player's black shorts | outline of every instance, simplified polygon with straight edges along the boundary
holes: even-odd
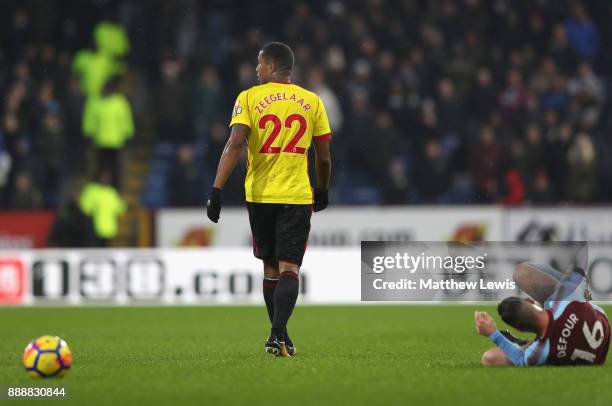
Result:
[[[247,202],[249,217],[253,238],[253,249],[255,257],[262,259],[275,259],[290,262],[301,266],[306,248],[310,227],[310,221],[312,213],[312,205],[257,203]]]

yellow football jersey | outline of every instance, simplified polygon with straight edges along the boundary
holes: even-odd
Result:
[[[326,111],[322,101],[316,94],[294,84],[273,82],[264,84],[253,87],[240,93],[234,106],[230,126],[240,123],[249,127],[247,169],[245,184],[246,201],[250,202],[263,203],[312,204],[313,199],[308,170],[308,151],[313,138],[329,141],[332,137]]]

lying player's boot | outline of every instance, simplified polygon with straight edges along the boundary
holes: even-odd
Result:
[[[289,357],[290,356],[294,356],[297,352],[295,347],[287,332],[285,330],[284,339],[284,343],[285,349]]]
[[[574,271],[575,272],[581,275],[586,280],[587,286],[584,291],[584,299],[588,301],[592,301],[592,296],[588,286],[590,282],[585,272],[582,268],[576,267],[575,266]]]
[[[268,339],[265,344],[265,350],[266,352],[275,356],[281,356],[281,347],[284,347],[284,343],[282,346],[277,336],[273,335],[271,335]]]
[[[529,343],[529,341],[515,336],[508,330],[504,330],[499,332],[510,341],[520,346],[521,346],[525,345]]]
[[[587,278],[587,276],[585,272],[582,268],[578,267],[574,267],[573,270],[575,272],[582,276],[582,277]]]

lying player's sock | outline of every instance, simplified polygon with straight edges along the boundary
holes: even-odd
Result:
[[[273,321],[274,311],[274,293],[279,279],[265,278],[263,280],[263,294],[266,306],[270,321],[271,322]]]
[[[274,312],[271,333],[280,338],[285,330],[288,321],[295,306],[299,290],[299,282],[298,275],[292,272],[282,272],[278,282],[274,296]]]

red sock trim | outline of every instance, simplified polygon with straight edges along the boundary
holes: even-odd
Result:
[[[280,273],[280,278],[287,277],[291,277],[297,279],[299,279],[299,277],[297,273],[290,271],[285,271]]]

